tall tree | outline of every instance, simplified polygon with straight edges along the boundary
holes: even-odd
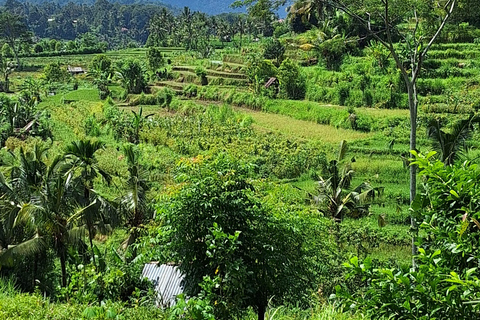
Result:
[[[12,49],[18,66],[20,66],[19,52],[21,47],[22,43],[31,41],[31,37],[32,35],[24,21],[22,16],[5,11],[0,14],[0,37],[4,39]]]
[[[140,164],[139,161],[140,158],[138,153],[134,149],[134,145],[124,145],[123,151],[127,161],[128,169],[128,173],[129,173],[126,186],[128,191],[126,195],[121,200],[121,206],[125,213],[129,229],[130,228],[128,237],[123,244],[125,248],[133,244],[139,236],[141,225],[147,220],[152,218],[146,198],[146,194],[149,190],[150,186],[146,172]],[[136,251],[134,248],[133,254],[135,257]]]
[[[169,251],[174,261],[181,262],[179,267],[185,276],[185,292],[192,297],[200,291],[200,284],[206,276],[215,282],[214,293],[216,302],[214,306],[215,319],[234,319],[250,306],[257,310],[258,320],[264,320],[267,303],[271,299],[281,303],[290,300],[300,304],[306,289],[316,282],[309,266],[311,259],[304,251],[305,238],[297,231],[297,227],[305,231],[310,227],[296,224],[286,216],[276,217],[262,202],[247,179],[248,166],[237,164],[230,158],[222,155],[212,163],[184,163],[185,167],[180,168],[179,181],[181,187],[168,203],[162,203],[161,218],[168,222],[165,226]]]
[[[100,176],[109,184],[111,180],[111,176],[99,167],[95,154],[99,150],[104,148],[105,144],[99,141],[83,140],[75,141],[68,145],[65,152],[65,158],[69,167],[69,172],[75,173],[79,172],[80,181],[82,185],[83,196],[78,199],[79,203],[83,208],[78,214],[84,222],[86,227],[94,263],[95,263],[93,248],[93,239],[100,226],[105,226],[105,218],[104,220],[99,206],[102,202],[93,189],[94,179]]]
[[[388,49],[395,62],[407,89],[411,128],[410,133],[410,150],[416,150],[417,134],[417,122],[418,104],[417,81],[420,75],[423,63],[429,50],[443,29],[447,21],[454,11],[456,0],[371,0],[367,1],[345,0],[325,0],[326,3],[350,16],[363,25],[368,34],[373,37]],[[417,168],[413,164],[410,168],[410,199],[412,203],[416,195],[416,176]],[[412,242],[412,253],[416,254],[415,238]],[[417,228],[415,220],[412,216],[411,223],[413,229]],[[433,21],[440,21],[434,25]],[[396,39],[400,39],[398,44]],[[433,30],[429,32],[424,30]]]

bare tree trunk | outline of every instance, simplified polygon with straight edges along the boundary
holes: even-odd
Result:
[[[410,150],[416,150],[417,128],[417,112],[418,102],[416,88],[416,83],[411,83],[407,83],[408,96],[410,115],[411,128],[410,135]],[[414,201],[416,194],[416,190],[417,184],[416,180],[417,166],[411,164],[410,169],[410,204]],[[414,233],[412,237],[412,254],[414,257],[417,253],[417,248],[415,244],[416,240],[416,232],[417,226],[415,218],[412,214],[411,219],[411,227]]]
[[[66,287],[67,285],[67,281],[66,262],[66,256],[65,249],[61,249],[60,254],[61,271],[62,275],[62,287]]]
[[[258,305],[258,310],[257,314],[258,320],[264,320],[265,318],[266,307],[264,303],[260,303],[260,305]]]

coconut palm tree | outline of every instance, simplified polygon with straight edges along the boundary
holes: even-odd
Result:
[[[146,200],[146,194],[150,187],[147,174],[139,163],[139,155],[134,150],[133,145],[126,145],[122,148],[127,161],[129,174],[126,186],[128,190],[127,194],[120,201],[122,210],[127,220],[127,224],[130,229],[128,237],[124,242],[124,248],[125,248],[134,243],[140,234],[140,228],[145,221],[149,218],[152,218],[151,213]],[[136,255],[135,248],[133,252],[134,257]]]
[[[24,229],[19,217],[25,205],[30,202],[31,198],[38,193],[47,167],[44,162],[47,149],[38,145],[34,145],[33,149],[27,152],[21,148],[19,154],[10,153],[12,157],[7,163],[6,168],[9,172],[8,179],[0,172],[0,248],[2,251],[0,260],[0,264],[6,264],[10,265],[13,261],[13,253],[19,249],[11,250],[7,264],[4,255],[8,249],[31,238],[32,235],[31,230]]]
[[[79,198],[80,181],[74,178],[74,172],[65,168],[63,161],[63,157],[57,156],[49,166],[43,180],[39,194],[33,197],[30,203],[24,207],[21,216],[35,227],[37,236],[42,239],[45,243],[51,245],[55,251],[60,261],[62,277],[62,286],[67,286],[66,258],[69,246],[81,242],[81,238],[74,232],[74,224],[69,219],[78,208],[78,203],[74,200]]]
[[[480,118],[472,114],[468,119],[464,119],[456,122],[448,133],[442,130],[443,124],[441,120],[437,119],[432,119],[427,128],[427,135],[432,140],[433,146],[440,154],[441,160],[446,165],[452,165],[460,153],[467,148],[466,144],[467,140],[471,139],[474,131],[474,124],[480,122]]]
[[[75,141],[68,145],[65,152],[65,159],[71,173],[79,172],[80,181],[83,188],[83,197],[77,200],[83,209],[79,211],[75,218],[82,220],[86,228],[92,253],[94,265],[95,259],[93,251],[93,239],[98,231],[102,232],[106,232],[108,223],[102,209],[106,209],[105,205],[108,205],[108,202],[99,196],[93,189],[94,179],[100,176],[109,184],[113,178],[110,175],[98,166],[98,161],[95,156],[96,151],[104,148],[105,144],[99,141],[83,140]]]
[[[81,241],[72,231],[74,226],[70,221],[70,216],[78,207],[77,201],[79,194],[79,182],[74,177],[73,171],[66,170],[64,166],[63,157],[58,156],[47,166],[48,161],[43,156],[42,147],[33,152],[21,152],[20,165],[12,167],[10,175],[12,178],[8,183],[4,177],[0,175],[0,189],[2,194],[0,205],[2,212],[0,219],[3,238],[2,249],[0,256],[0,265],[12,265],[17,256],[30,256],[45,250],[49,247],[53,248],[60,261],[62,276],[62,287],[67,285],[66,262],[68,246]],[[16,234],[10,238],[6,230],[16,232],[20,228],[24,235]],[[38,261],[34,260],[35,266]]]

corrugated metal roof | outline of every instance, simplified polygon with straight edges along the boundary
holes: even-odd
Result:
[[[84,73],[85,71],[80,67],[74,67],[68,66],[67,68],[68,72],[73,73]]]
[[[265,85],[265,88],[269,88],[277,79],[276,77],[271,77],[267,82]]]
[[[157,263],[149,263],[144,266],[142,273],[142,277],[147,278],[154,283],[155,290],[158,294],[158,298],[157,305],[161,307],[167,307],[175,305],[175,297],[183,292],[182,284],[183,276],[176,266],[168,265],[164,264],[160,265]]]

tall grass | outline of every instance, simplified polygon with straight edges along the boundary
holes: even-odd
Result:
[[[344,310],[332,304],[319,304],[319,305],[303,310],[298,308],[281,306],[279,307],[270,307],[265,314],[265,320],[351,320],[370,319],[362,314],[352,314],[348,312],[344,312]],[[241,320],[253,320],[257,319],[255,314],[252,312]]]

